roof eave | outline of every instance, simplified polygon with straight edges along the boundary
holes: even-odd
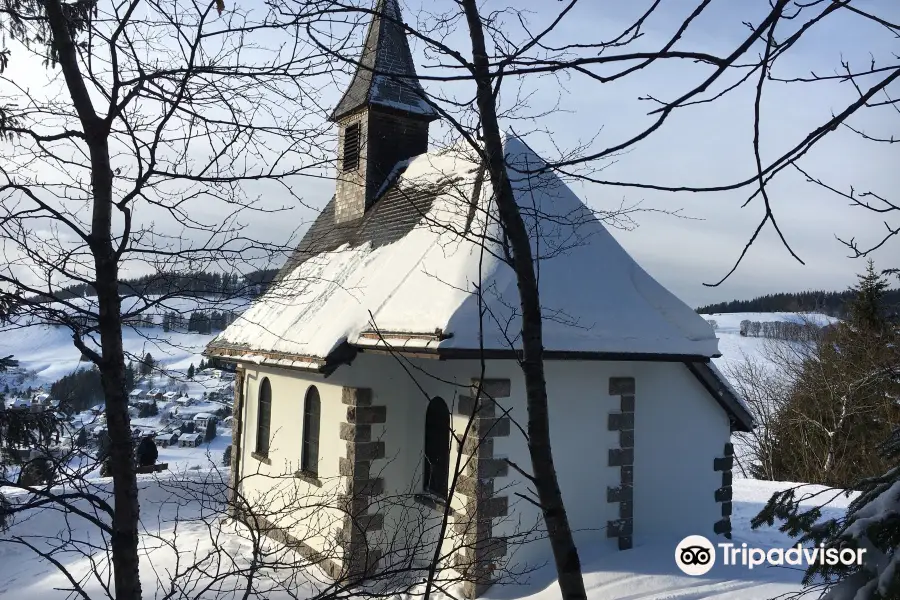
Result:
[[[344,341],[335,347],[325,358],[289,353],[257,350],[253,349],[209,344],[203,353],[204,356],[217,358],[224,361],[238,364],[264,366],[321,374],[327,377],[342,365],[352,363],[358,351]],[[263,358],[261,360],[250,359],[250,356]]]
[[[718,377],[709,366],[709,361],[701,362],[685,361],[685,365],[716,401],[724,408],[730,419],[732,432],[751,432],[755,425],[752,416],[724,383],[720,381]]]

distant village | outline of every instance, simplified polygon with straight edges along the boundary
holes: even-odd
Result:
[[[231,427],[235,373],[219,368],[205,368],[195,372],[191,364],[191,377],[174,377],[170,374],[144,375],[137,378],[129,395],[129,412],[132,422],[132,433],[136,449],[151,442],[158,449],[198,448],[218,435],[218,427]],[[4,395],[2,409],[8,411],[26,411],[35,415],[34,422],[51,423],[49,430],[36,425],[32,442],[19,444],[13,456],[5,456],[11,464],[25,464],[38,458],[58,459],[72,454],[75,449],[97,450],[100,459],[107,437],[105,405],[97,404],[80,411],[73,411],[70,402],[54,397],[50,390],[40,387],[23,392],[15,391]]]

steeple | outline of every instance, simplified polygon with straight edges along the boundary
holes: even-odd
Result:
[[[360,219],[375,200],[375,195],[398,162],[427,152],[429,122],[438,118],[438,114],[425,100],[425,93],[418,80],[397,0],[377,0],[358,65],[350,84],[329,119],[339,125],[338,172],[335,202],[335,220],[339,223]]]
[[[428,120],[439,118],[436,112],[424,99],[425,93],[418,80],[397,0],[377,0],[374,14],[367,33],[364,47],[351,83],[329,118],[334,122],[339,122],[341,118],[361,108],[374,105],[418,115]]]

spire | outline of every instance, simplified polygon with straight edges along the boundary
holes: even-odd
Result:
[[[369,105],[376,105],[413,114],[430,121],[438,118],[437,112],[424,100],[425,93],[418,80],[402,21],[398,0],[377,0],[373,17],[368,30],[363,50],[356,71],[348,88],[329,118],[336,121],[356,110]]]

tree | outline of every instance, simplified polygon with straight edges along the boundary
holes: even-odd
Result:
[[[217,433],[217,426],[215,418],[210,418],[207,423],[205,434],[205,442],[209,443],[216,437]]]
[[[137,464],[142,467],[151,466],[156,463],[158,456],[158,450],[152,437],[148,436],[143,437],[136,450],[136,454]]]
[[[193,380],[195,375],[195,368],[193,363],[191,363],[187,371],[187,377],[189,380]]]
[[[18,361],[13,359],[12,355],[4,357],[0,357],[0,372],[6,371],[7,369],[16,367],[20,364]]]
[[[137,376],[134,366],[133,361],[129,361],[125,371],[125,386],[126,392],[130,393],[135,388],[136,384]]]
[[[874,270],[874,260],[870,259],[867,262],[867,268],[865,273],[858,276],[859,283],[851,289],[856,295],[850,302],[850,320],[856,327],[875,332],[881,332],[886,326],[884,299],[889,286],[885,277]]]
[[[148,352],[143,359],[141,365],[141,369],[140,371],[142,376],[147,376],[152,374],[155,366],[155,362],[151,354]]]
[[[762,425],[754,434],[763,438],[749,444],[755,449],[756,467],[764,472],[752,471],[754,475],[782,481],[802,481],[838,487],[851,487],[861,477],[876,477],[888,467],[885,460],[871,441],[885,438],[900,419],[900,407],[893,400],[900,392],[897,376],[900,354],[897,328],[884,318],[883,296],[884,282],[875,272],[870,262],[850,306],[850,320],[822,330],[807,326],[766,346],[769,369],[761,369],[762,373],[734,373],[746,399],[759,398],[757,415]]]
[[[227,467],[231,467],[232,453],[232,446],[230,443],[223,452],[222,461],[222,466]]]
[[[75,441],[75,446],[78,448],[83,448],[87,445],[88,441],[87,433],[85,428],[81,427],[78,432]]]
[[[900,434],[899,427],[877,448],[890,466],[883,474],[858,480],[852,487],[860,492],[841,517],[821,520],[824,499],[834,498],[844,491],[832,488],[817,492],[798,494],[805,486],[798,486],[774,494],[763,509],[751,522],[753,528],[780,522],[779,529],[798,539],[799,543],[839,550],[850,549],[865,549],[862,565],[836,563],[832,565],[817,561],[807,567],[803,581],[804,588],[794,596],[805,597],[812,592],[824,600],[893,600],[900,597],[900,578],[896,571],[900,533]],[[823,499],[822,503],[815,502],[816,497]]]

